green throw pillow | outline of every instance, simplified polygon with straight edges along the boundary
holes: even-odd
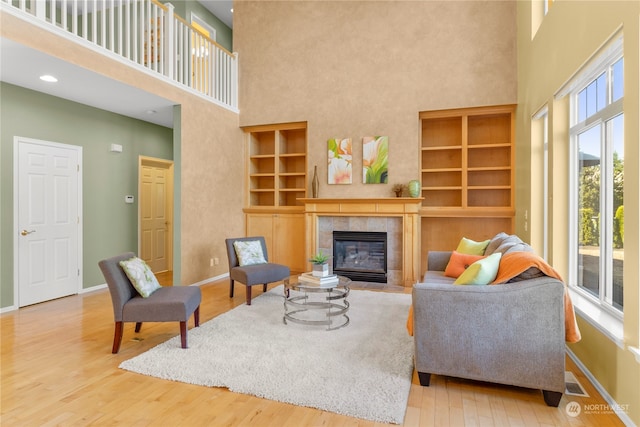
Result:
[[[489,244],[491,240],[489,239],[484,241],[478,242],[463,237],[459,243],[456,251],[460,253],[472,255],[484,255],[485,250]]]
[[[155,276],[145,261],[137,257],[135,257],[128,260],[124,260],[119,263],[122,268],[134,287],[142,297],[146,298],[161,287]]]
[[[495,280],[498,270],[502,254],[498,252],[475,262],[468,267],[458,278],[454,283],[456,285],[487,285]]]
[[[234,247],[240,266],[244,266],[267,263],[263,253],[261,242],[258,240],[253,240],[249,241],[234,241]]]

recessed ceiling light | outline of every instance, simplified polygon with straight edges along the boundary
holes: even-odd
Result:
[[[158,112],[155,110],[147,110],[146,113],[150,115],[155,114]]]
[[[40,79],[46,82],[50,82],[53,83],[58,82],[58,79],[55,77],[51,75],[44,75],[40,76]]]
[[[234,11],[233,7],[232,9],[231,7],[230,12],[233,13]]]

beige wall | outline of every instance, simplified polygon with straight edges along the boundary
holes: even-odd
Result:
[[[639,228],[638,224],[640,183],[638,171],[640,167],[638,116],[639,118],[639,53],[640,1],[556,1],[542,21],[534,38],[531,31],[532,8],[539,7],[541,2],[518,2],[518,73],[517,160],[517,194],[516,201],[518,234],[526,235],[530,232],[532,241],[540,243],[543,237],[540,227],[524,230],[524,211],[542,203],[542,171],[537,163],[531,162],[531,118],[542,105],[548,104],[550,125],[549,136],[551,159],[551,226],[549,235],[551,255],[550,260],[564,277],[568,277],[568,246],[567,237],[569,184],[568,167],[569,149],[568,144],[569,102],[567,98],[554,100],[554,94],[611,36],[621,26],[624,32],[625,94],[623,107],[625,115],[625,248],[624,283],[624,348],[619,347],[584,319],[578,318],[583,340],[569,347],[618,404],[627,406],[629,419],[640,425],[640,365],[626,346],[638,347],[640,322],[639,307]],[[541,223],[538,218],[531,225]]]
[[[320,2],[240,1],[234,6],[234,46],[240,57],[240,125],[251,125],[308,120],[308,174],[317,164],[320,178],[320,197],[392,197],[391,185],[419,178],[419,129],[418,112],[427,110],[516,103],[515,2],[464,2],[324,1]],[[389,185],[362,185],[361,137],[370,135],[389,135]],[[352,137],[354,142],[354,176],[352,185],[327,185],[326,165],[327,159],[326,140],[334,137]]]
[[[241,214],[243,199],[241,188],[244,174],[244,153],[242,147],[242,133],[238,127],[238,117],[236,113],[214,106],[209,102],[196,97],[182,103],[182,199],[181,203],[182,211],[181,231],[182,247],[182,281],[189,284],[228,272],[225,238],[240,236],[244,236],[244,220]],[[210,260],[213,256],[221,260],[219,265],[210,268]]]
[[[175,138],[174,159],[183,161],[176,168],[180,197],[180,218],[179,233],[176,237],[181,255],[175,258],[180,262],[175,271],[181,272],[181,284],[190,284],[223,274],[228,270],[224,238],[244,234],[243,218],[240,213],[242,208],[242,196],[239,184],[243,178],[242,132],[238,129],[238,115],[164,82],[143,72],[137,71],[128,66],[30,25],[7,14],[2,14],[2,35],[23,44],[122,82],[169,99],[181,106],[182,122],[175,128],[181,131]],[[217,257],[221,260],[219,266],[209,267],[210,257]]]

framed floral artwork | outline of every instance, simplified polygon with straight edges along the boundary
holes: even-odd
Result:
[[[362,138],[363,146],[363,183],[368,184],[373,184],[388,183],[388,136],[370,136]]]
[[[351,138],[337,138],[328,140],[328,184],[352,184],[352,142]]]

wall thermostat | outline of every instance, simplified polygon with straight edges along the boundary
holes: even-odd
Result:
[[[125,198],[125,203],[129,203],[130,204],[134,203],[134,196],[132,195],[126,195]]]

